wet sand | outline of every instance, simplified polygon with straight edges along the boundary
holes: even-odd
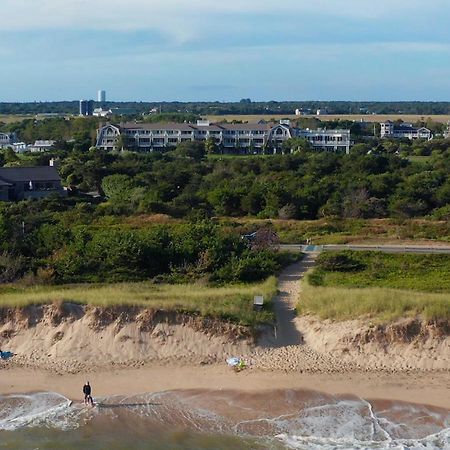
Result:
[[[378,399],[402,401],[428,405],[450,409],[450,372],[419,372],[387,374],[382,372],[366,373],[347,373],[319,374],[273,371],[265,371],[250,367],[238,374],[224,364],[204,366],[155,365],[132,369],[117,369],[99,370],[91,373],[57,374],[39,369],[11,368],[1,370],[0,389],[1,394],[45,391],[59,393],[74,400],[81,399],[81,389],[87,378],[91,382],[94,397],[105,397],[115,395],[128,395],[169,390],[202,389],[221,390],[227,389],[254,392],[261,392],[277,389],[303,389],[320,391],[332,395],[352,395],[368,399]]]

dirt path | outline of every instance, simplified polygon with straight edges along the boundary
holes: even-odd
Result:
[[[297,329],[295,321],[296,314],[295,309],[297,303],[300,290],[300,281],[308,270],[314,265],[316,256],[317,255],[309,253],[300,261],[287,267],[280,275],[278,289],[279,293],[274,299],[274,309],[276,320],[275,336],[270,337],[264,336],[259,344],[265,347],[285,347],[293,345],[299,345],[303,343],[303,337],[301,331]]]
[[[345,371],[354,371],[360,367],[350,362],[344,364],[339,359],[334,357],[328,352],[316,352],[303,337],[301,321],[296,317],[295,309],[301,289],[301,281],[305,274],[314,264],[317,255],[313,253],[307,253],[301,261],[290,266],[283,271],[279,278],[279,293],[274,299],[274,309],[276,317],[275,333],[271,330],[261,336],[257,346],[252,354],[248,355],[253,366],[265,370],[277,370],[320,373],[335,373]]]

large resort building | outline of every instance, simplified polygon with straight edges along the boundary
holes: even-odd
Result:
[[[199,120],[196,124],[184,123],[179,124],[157,123],[126,123],[119,126],[108,124],[100,128],[97,133],[97,147],[106,150],[119,150],[124,147],[138,151],[153,151],[177,146],[180,143],[188,141],[204,141],[208,139],[213,139],[215,143],[224,153],[239,151],[256,154],[271,151],[276,154],[282,148],[282,144],[288,139],[297,137],[304,138],[309,141],[313,148],[337,152],[349,153],[350,143],[350,130],[327,130],[323,129],[315,130],[303,129],[292,127],[289,121],[281,121],[277,124],[269,123],[246,123],[242,124],[214,123],[204,120]]]

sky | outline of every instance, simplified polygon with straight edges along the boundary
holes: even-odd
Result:
[[[238,101],[242,98],[250,98],[254,101],[283,100],[315,100],[396,101],[401,100],[450,101],[450,0],[287,0],[279,1],[257,0],[0,0],[0,101],[48,101],[96,98],[97,89],[106,89],[108,101]]]

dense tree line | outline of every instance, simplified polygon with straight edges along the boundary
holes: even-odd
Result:
[[[177,217],[252,216],[263,218],[312,219],[327,217],[375,218],[380,217],[419,217],[433,214],[437,217],[448,209],[450,201],[450,143],[446,140],[435,140],[427,142],[378,141],[356,144],[349,155],[312,151],[304,140],[292,139],[283,146],[284,155],[233,157],[217,154],[207,154],[207,145],[191,142],[180,144],[176,150],[143,154],[131,152],[111,153],[88,147],[90,143],[74,142],[71,149],[54,152],[60,159],[59,170],[65,184],[74,192],[99,192],[103,201],[96,207],[96,215],[120,215],[162,213]],[[18,165],[45,164],[52,154],[42,154],[19,157],[9,150],[0,154],[0,165]],[[425,157],[416,162],[414,156]]]
[[[211,222],[177,223],[166,225],[155,224],[136,229],[122,224],[96,220],[96,215],[91,205],[53,198],[34,202],[26,202],[0,206],[0,283],[10,282],[22,279],[24,283],[40,283],[108,282],[150,280],[177,282],[205,278],[212,282],[224,282],[255,281],[263,279],[279,270],[284,258],[269,248],[255,251],[236,233],[228,232]]]
[[[86,153],[73,153],[61,161],[61,174],[68,183],[84,191],[97,190],[103,195],[106,201],[97,207],[105,214],[165,213],[177,217],[196,216],[256,216],[262,218],[313,219],[326,216],[363,218],[386,217],[413,217],[438,214],[450,204],[450,151],[448,141],[439,141],[411,145],[406,152],[401,143],[396,144],[386,141],[373,147],[366,144],[358,144],[350,155],[344,155],[301,149],[295,154],[275,155],[264,157],[206,157],[204,148],[198,144],[184,144],[174,151],[163,153],[141,154],[132,153],[118,154],[105,153],[93,149]],[[425,154],[430,155],[425,162],[415,162],[401,156],[401,152]]]
[[[253,102],[249,99],[243,99],[237,102],[107,102],[101,105],[107,108],[116,107],[133,109],[137,114],[147,113],[153,109],[169,113],[183,112],[187,113],[208,115],[233,114],[292,114],[299,107],[305,112],[315,113],[317,109],[332,114],[416,114],[421,115],[450,114],[450,102],[415,102],[411,101],[399,102],[376,102],[330,101],[277,101]],[[0,103],[0,114],[33,114],[46,113],[77,114],[79,109],[79,101],[61,101],[59,102],[50,102]]]

